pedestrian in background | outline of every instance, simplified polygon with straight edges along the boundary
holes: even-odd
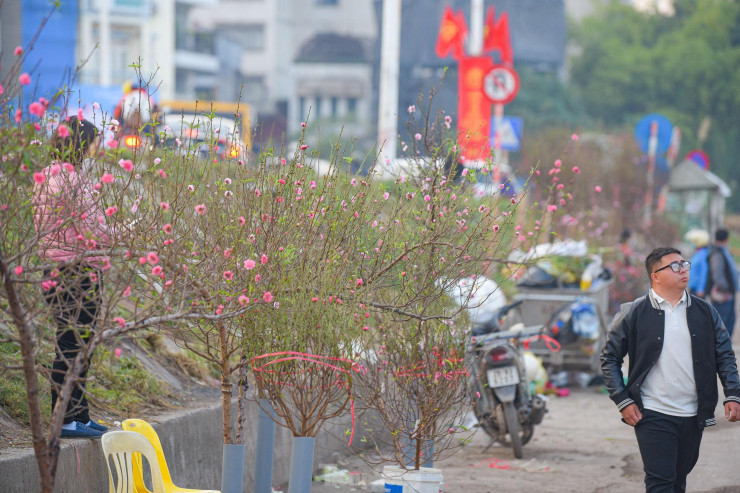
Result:
[[[99,219],[104,217],[95,200],[94,184],[85,177],[83,162],[98,147],[97,130],[92,122],[72,117],[59,124],[52,138],[53,160],[43,173],[44,179],[37,180],[34,191],[35,225],[39,238],[39,257],[56,264],[45,271],[45,280],[42,284],[43,296],[49,306],[57,324],[55,357],[51,375],[51,403],[53,412],[59,397],[59,392],[69,368],[93,335],[98,312],[101,308],[103,275],[100,266],[106,260],[99,256],[92,257],[84,255],[86,251],[100,249],[110,242],[110,232]],[[99,438],[107,428],[90,419],[85,390],[86,377],[89,365],[89,358],[72,390],[71,397],[65,412],[61,436]]]
[[[691,264],[691,273],[688,286],[690,294],[693,294],[701,298],[705,298],[706,288],[706,284],[709,270],[708,257],[710,241],[710,234],[706,230],[698,229],[692,229],[685,234],[684,238],[693,244],[695,248],[690,260]]]
[[[709,272],[706,289],[709,299],[719,313],[731,338],[734,331],[736,317],[735,304],[735,294],[738,288],[738,271],[734,259],[728,250],[729,240],[729,233],[727,229],[721,228],[715,231],[715,241],[708,253]]]
[[[728,334],[715,308],[705,301],[688,293],[690,263],[684,259],[679,250],[669,247],[653,249],[646,259],[645,266],[652,285],[647,294],[623,305],[611,325],[601,359],[606,389],[621,413],[623,421],[634,428],[644,467],[646,491],[650,493],[665,492],[686,492],[686,478],[697,462],[703,429],[716,423],[714,412],[718,399],[717,374],[723,384],[725,417],[731,422],[737,421],[740,413],[740,383],[735,357]],[[625,355],[629,355],[629,372],[626,384],[621,370]]]

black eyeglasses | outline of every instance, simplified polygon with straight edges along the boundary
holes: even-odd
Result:
[[[685,260],[681,261],[675,261],[653,272],[656,273],[665,269],[670,268],[674,273],[678,273],[682,268],[686,271],[690,271],[691,267],[690,261]]]

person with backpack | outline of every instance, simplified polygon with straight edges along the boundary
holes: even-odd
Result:
[[[733,333],[736,319],[735,302],[735,294],[738,289],[738,272],[736,264],[728,249],[729,241],[729,231],[724,228],[718,228],[715,233],[715,241],[708,254],[709,269],[705,291],[709,300],[718,312],[731,338]]]

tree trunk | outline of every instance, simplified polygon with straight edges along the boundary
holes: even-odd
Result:
[[[242,354],[240,362],[241,366],[239,369],[239,381],[237,403],[237,418],[235,443],[240,444],[244,443],[244,431],[243,427],[245,419],[246,405],[246,397],[249,387],[247,376],[246,354]]]
[[[220,346],[221,364],[222,407],[223,423],[223,434],[224,444],[234,444],[234,436],[232,424],[232,397],[233,393],[231,381],[231,377],[232,369],[229,361],[228,340],[228,334],[224,323],[218,321],[219,342]]]
[[[38,375],[35,365],[34,336],[35,332],[29,321],[30,317],[21,304],[12,282],[5,262],[0,262],[0,272],[3,278],[9,306],[15,325],[18,331],[22,357],[22,364],[24,373],[30,424],[34,451],[39,471],[41,489],[41,493],[52,493],[59,450],[59,443],[58,434],[47,443],[44,436],[39,397]]]

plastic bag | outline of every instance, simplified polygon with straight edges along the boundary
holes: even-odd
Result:
[[[591,303],[583,301],[576,301],[571,306],[573,331],[577,337],[587,340],[597,340],[599,336],[599,330],[600,326],[598,317],[595,306]]]

